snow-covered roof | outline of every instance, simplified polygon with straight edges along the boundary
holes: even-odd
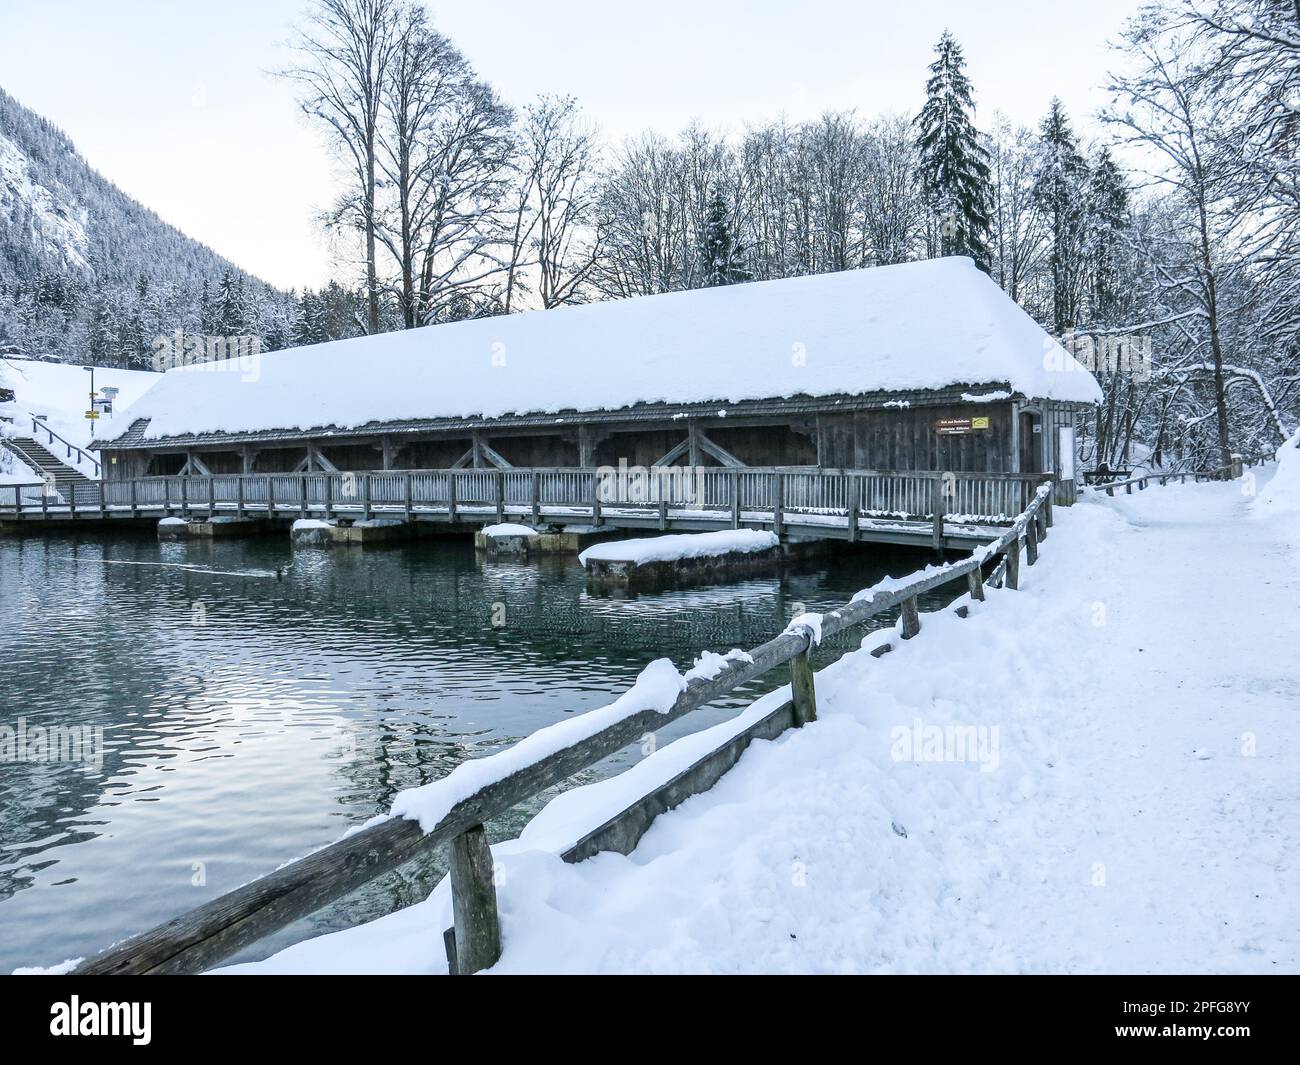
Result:
[[[692,404],[835,395],[1001,384],[1032,398],[1090,402],[1101,398],[1096,381],[966,257],[945,259],[689,291],[467,321],[264,354],[249,361],[174,368],[130,411],[135,418],[150,418],[144,440],[191,434],[351,428],[378,422],[614,410],[642,403]]]

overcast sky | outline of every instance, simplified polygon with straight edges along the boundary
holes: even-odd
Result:
[[[1016,122],[1035,124],[1055,93],[1084,128],[1102,101],[1106,69],[1114,64],[1107,48],[1139,0],[905,0],[889,3],[866,0],[661,0],[639,5],[578,0],[546,5],[529,0],[429,3],[434,20],[509,103],[521,104],[540,92],[575,94],[610,140],[648,128],[672,133],[694,120],[728,130],[782,115],[801,120],[833,108],[866,113],[917,110],[933,45],[946,26],[964,46],[982,126],[1000,109]],[[286,60],[284,45],[307,4],[302,0],[111,0],[0,0],[0,86],[65,130],[92,165],[168,221],[264,279],[285,287],[316,286],[336,272],[314,217],[331,199],[332,172],[321,138],[297,113],[291,86],[268,74]]]

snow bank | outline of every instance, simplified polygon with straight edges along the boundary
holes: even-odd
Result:
[[[735,553],[752,553],[771,549],[779,545],[779,538],[773,532],[745,529],[693,534],[677,534],[655,537],[631,539],[593,545],[579,554],[579,562],[585,567],[589,560],[631,562],[639,565],[654,562],[676,561],[681,559],[718,556]]]
[[[90,375],[79,365],[0,357],[0,385],[15,392],[15,401],[0,405],[0,415],[13,419],[13,426],[18,435],[31,435],[31,415],[39,415],[54,432],[77,447],[88,448],[98,432],[100,438],[115,436],[130,426],[131,417],[127,409],[164,377],[159,373],[97,367],[94,376],[96,391],[107,386],[118,387],[113,416],[105,415],[98,420],[85,419],[84,414],[89,405]],[[85,475],[94,477],[94,465],[86,461],[76,467]],[[75,452],[70,460],[56,444],[51,449],[61,460],[76,464]],[[36,439],[43,444],[49,440],[37,432]]]
[[[1264,517],[1275,515],[1300,515],[1300,428],[1277,450],[1277,467],[1271,478],[1254,499],[1252,510],[1257,516]]]
[[[201,366],[173,369],[132,413],[150,419],[146,439],[196,432],[355,427],[379,421],[619,409],[639,402],[720,403],[776,397],[1006,385],[1029,396],[1090,402],[1101,399],[1095,380],[967,258],[945,259],[720,287],[472,320],[259,355],[256,373],[214,372]]]

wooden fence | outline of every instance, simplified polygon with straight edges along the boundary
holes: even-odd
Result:
[[[1139,476],[1091,486],[1098,491],[1103,491],[1112,498],[1116,489],[1123,488],[1126,494],[1131,495],[1135,487],[1140,491],[1144,490],[1154,481],[1163,487],[1172,480],[1182,484],[1190,477],[1193,481],[1234,479],[1241,476],[1243,469],[1267,462],[1272,457],[1266,453],[1249,456],[1236,456],[1231,464],[1209,469],[1171,472],[1151,472]]]
[[[449,843],[454,925],[445,935],[452,972],[472,973],[493,965],[500,955],[500,934],[491,854],[483,826],[486,822],[698,708],[777,667],[789,666],[792,699],[575,843],[562,857],[575,862],[603,850],[630,851],[656,815],[710,786],[737,761],[752,738],[768,738],[817,719],[814,674],[810,663],[813,635],[803,627],[791,629],[738,657],[730,657],[716,676],[691,679],[667,713],[653,708],[633,713],[586,738],[517,769],[506,771],[456,805],[427,833],[413,820],[390,818],[336,842],[83,962],[74,971],[79,974],[195,973],[207,968],[434,847]],[[964,580],[973,600],[985,598],[985,566],[994,566],[987,582],[996,587],[1018,588],[1023,544],[1028,564],[1034,565],[1052,522],[1052,484],[1049,480],[1031,494],[1022,512],[1000,538],[962,560],[912,577],[901,585],[862,596],[822,617],[823,639],[897,607],[901,615],[903,640],[915,637],[922,629],[917,597],[939,587]]]

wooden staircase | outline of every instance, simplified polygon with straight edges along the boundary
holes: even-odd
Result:
[[[83,474],[77,469],[60,459],[47,448],[30,436],[0,437],[0,446],[4,446],[22,462],[48,482],[52,480],[55,489],[65,502],[75,498],[77,502],[88,501],[94,496],[94,481]]]

